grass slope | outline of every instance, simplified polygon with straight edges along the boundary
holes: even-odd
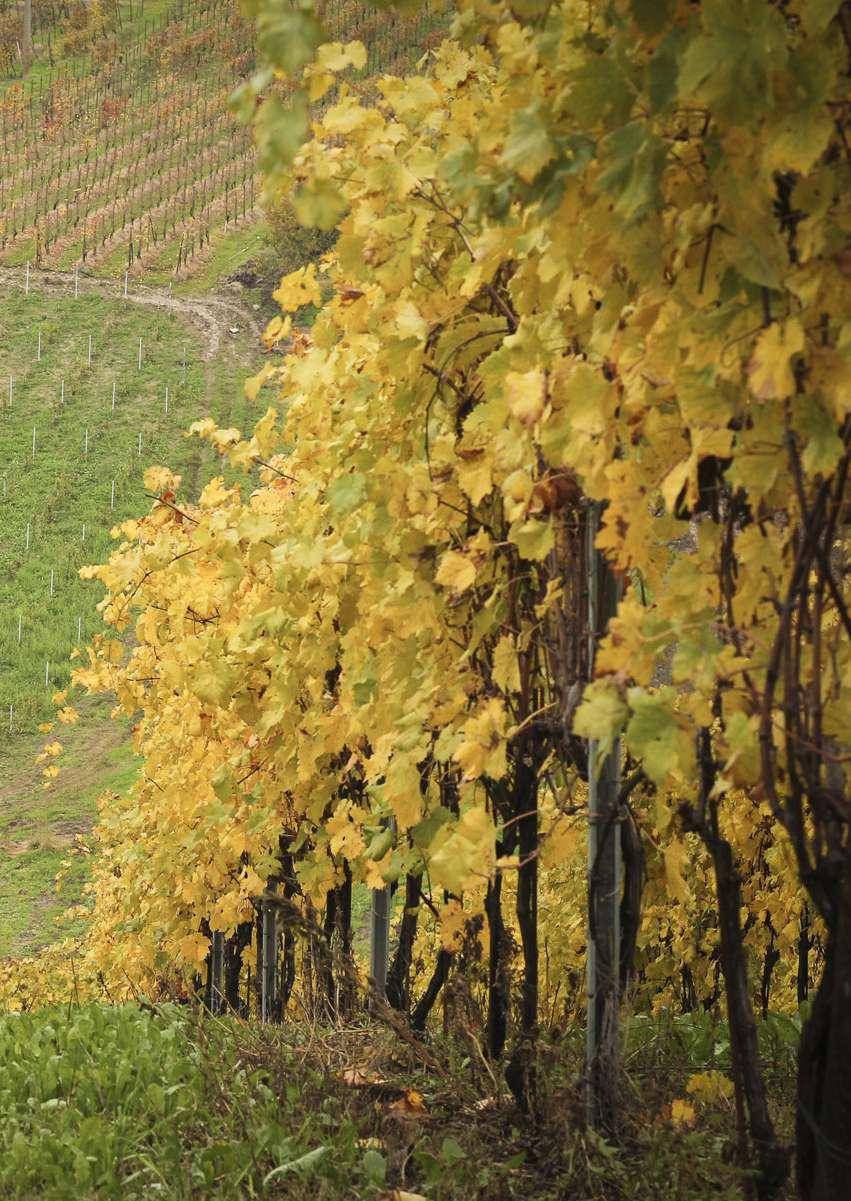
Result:
[[[36,724],[53,716],[52,691],[68,682],[71,651],[102,627],[95,607],[103,591],[99,584],[78,579],[81,564],[102,561],[110,553],[114,525],[149,508],[141,478],[146,465],[163,462],[182,473],[191,497],[222,467],[208,446],[180,435],[197,418],[209,412],[224,424],[247,427],[265,409],[266,397],[247,402],[241,385],[258,360],[248,323],[224,308],[214,328],[190,323],[177,300],[173,311],[97,296],[52,295],[46,291],[0,297],[0,507],[0,849],[6,861],[0,887],[0,956],[27,954],[64,933],[53,918],[78,899],[88,874],[88,856],[71,853],[76,834],[87,835],[96,815],[95,799],[102,791],[125,789],[136,771],[126,729],[108,719],[109,704],[89,704],[78,727],[62,727],[63,771],[55,785],[45,792],[35,757],[44,741]],[[61,897],[56,895],[53,881],[58,871],[68,871]],[[142,338],[142,369],[138,367],[138,339]],[[12,377],[12,406],[8,408],[8,379]],[[210,355],[211,333],[220,346]],[[88,363],[88,337],[92,336],[92,361]]]
[[[0,789],[0,850],[6,863],[0,882],[0,957],[30,955],[55,938],[76,932],[77,926],[55,921],[66,908],[80,899],[88,873],[87,836],[96,818],[96,798],[102,791],[122,791],[133,782],[137,769],[126,725],[109,719],[109,703],[103,701],[85,706],[83,722],[63,731],[63,770],[55,785],[43,790],[34,759],[43,739],[33,736],[18,743],[15,756],[4,761]],[[53,881],[60,871],[65,876],[61,894],[56,893]]]
[[[100,587],[78,579],[78,567],[109,555],[111,529],[120,521],[149,508],[142,481],[143,469],[151,463],[165,463],[182,473],[191,493],[220,468],[216,456],[196,442],[180,436],[193,420],[208,412],[225,424],[248,425],[262,410],[263,400],[251,405],[244,397],[241,383],[251,366],[251,347],[234,341],[212,361],[204,360],[205,347],[196,330],[175,314],[93,296],[63,297],[31,294],[2,304],[4,334],[0,348],[0,395],[6,403],[0,414],[0,501],[3,507],[0,553],[0,745],[21,732],[28,732],[51,711],[50,693],[68,680],[70,651],[101,628],[95,609]],[[12,405],[8,408],[9,378],[12,382]],[[89,336],[92,340],[92,361],[88,363]],[[141,338],[142,367],[137,366]],[[41,361],[36,356],[41,333]]]

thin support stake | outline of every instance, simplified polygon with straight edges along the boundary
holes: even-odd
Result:
[[[115,503],[115,479],[113,479],[111,486],[111,497],[110,508],[114,511]]]

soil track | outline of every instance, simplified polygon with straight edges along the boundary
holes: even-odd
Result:
[[[234,333],[248,332],[255,337],[261,333],[260,326],[254,315],[236,299],[229,299],[215,295],[200,297],[175,297],[166,289],[153,288],[130,281],[126,298],[123,291],[123,280],[95,277],[81,273],[77,278],[79,294],[95,296],[163,309],[188,320],[202,331],[205,341],[205,358],[212,359],[224,339]],[[31,267],[29,273],[30,288],[65,296],[75,295],[75,276],[73,272],[35,269]],[[13,293],[23,294],[25,286],[25,269],[18,267],[0,267],[0,290],[7,295]]]

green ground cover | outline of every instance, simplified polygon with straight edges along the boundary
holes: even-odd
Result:
[[[420,1043],[389,1026],[360,1017],[339,1028],[304,1023],[276,1028],[205,1017],[194,1006],[142,1005],[89,1005],[0,1017],[0,1193],[12,1201],[190,1201],[239,1201],[244,1197],[312,1201],[547,1201],[625,1198],[636,1201],[729,1201],[741,1197],[742,1175],[731,1140],[732,1102],[723,1098],[696,1104],[687,1123],[674,1119],[671,1102],[685,1095],[690,1072],[728,1068],[725,1026],[705,1014],[637,1020],[626,1025],[626,1088],[641,1090],[640,1123],[625,1129],[618,1147],[585,1130],[580,1085],[582,1030],[547,1035],[541,1074],[542,1111],[534,1123],[519,1110],[476,1051],[474,1041]],[[763,1052],[779,1098],[791,1097],[796,1024],[770,1021],[759,1026]],[[776,1113],[782,1129],[792,1111],[783,1099]]]

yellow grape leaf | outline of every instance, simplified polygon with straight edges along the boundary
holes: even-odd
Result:
[[[240,886],[244,895],[258,895],[264,891],[265,887],[265,880],[249,865],[244,868],[240,881]]]
[[[781,399],[792,394],[795,384],[791,363],[793,356],[801,352],[804,346],[804,332],[799,321],[793,318],[782,324],[774,322],[762,331],[756,341],[748,366],[749,385],[754,395],[761,400]]]
[[[406,758],[402,757],[394,759],[386,774],[384,796],[391,807],[399,830],[404,831],[409,829],[421,820],[423,803],[420,778],[416,765]]]
[[[316,66],[323,71],[340,72],[351,66],[359,70],[366,66],[367,56],[364,44],[359,41],[352,41],[345,44],[338,42],[330,42],[322,44],[316,52]]]
[[[439,907],[441,945],[447,950],[454,951],[459,949],[465,922],[465,915],[461,902],[454,899]]]
[[[181,477],[175,474],[167,468],[162,466],[151,466],[146,469],[143,476],[143,480],[146,491],[160,495],[166,492],[176,493],[180,487]]]
[[[209,949],[209,939],[197,933],[184,936],[178,940],[178,950],[183,959],[189,964],[199,967],[205,962]]]
[[[525,559],[540,561],[546,557],[554,547],[555,540],[553,527],[550,521],[541,519],[531,519],[524,522],[514,522],[509,531],[509,540],[516,545],[521,556]]]
[[[511,414],[526,428],[535,424],[543,414],[546,402],[545,386],[543,373],[539,368],[524,373],[510,372],[505,377],[505,389]]]
[[[683,875],[683,868],[686,855],[686,845],[678,840],[665,847],[663,852],[666,887],[670,897],[682,903],[688,900],[690,893]]]
[[[364,850],[365,844],[363,837],[359,829],[350,818],[350,807],[347,803],[340,806],[325,824],[325,828],[330,837],[330,847],[333,854],[341,854],[347,858],[354,858]]]
[[[215,664],[208,662],[201,663],[193,674],[192,685],[195,695],[204,702],[226,708],[232,699],[236,680],[236,673],[224,662],[220,660]]]
[[[604,680],[594,682],[587,687],[582,701],[575,713],[572,730],[581,737],[597,740],[601,753],[606,754],[611,750],[615,739],[620,733],[629,715],[629,709],[619,687]]]
[[[396,313],[395,330],[402,339],[411,338],[421,341],[426,338],[428,331],[428,324],[411,299],[407,299],[398,303],[396,307]]]
[[[320,287],[316,277],[315,264],[311,263],[283,277],[278,288],[273,294],[273,298],[285,312],[292,312],[307,304],[312,304],[319,307],[322,300]]]
[[[482,879],[490,876],[495,868],[495,829],[490,815],[483,807],[475,806],[464,812],[454,829],[428,858],[429,874],[433,885],[442,886],[450,892],[459,893],[471,885],[481,883]]]
[[[696,1117],[696,1113],[693,1107],[684,1099],[678,1098],[671,1103],[671,1119],[673,1124],[679,1126],[690,1126],[694,1125]]]
[[[453,758],[461,766],[465,780],[474,780],[485,774],[498,778],[505,772],[506,715],[503,701],[498,698],[492,698],[464,725],[464,740],[455,750]]]
[[[735,1090],[733,1082],[722,1072],[715,1070],[710,1070],[705,1072],[693,1074],[686,1083],[686,1092],[697,1101],[710,1104],[728,1100],[734,1096]]]
[[[520,677],[516,646],[512,635],[505,635],[498,642],[493,655],[493,665],[492,674],[494,682],[503,692],[518,691],[520,687]]]
[[[570,858],[579,840],[579,830],[575,825],[571,825],[569,819],[563,815],[559,815],[546,835],[541,841],[540,850],[540,861],[543,867],[550,868],[565,864]]]
[[[260,371],[253,376],[246,379],[243,385],[244,394],[249,401],[255,401],[262,387],[274,372],[274,367],[270,364],[266,364]]]
[[[471,559],[456,551],[448,551],[443,556],[435,578],[437,583],[457,592],[462,592],[472,586],[476,578],[476,567]]]
[[[490,491],[493,486],[492,471],[493,462],[490,456],[483,448],[465,455],[457,464],[455,468],[458,481],[461,487],[474,504],[478,504]]]

